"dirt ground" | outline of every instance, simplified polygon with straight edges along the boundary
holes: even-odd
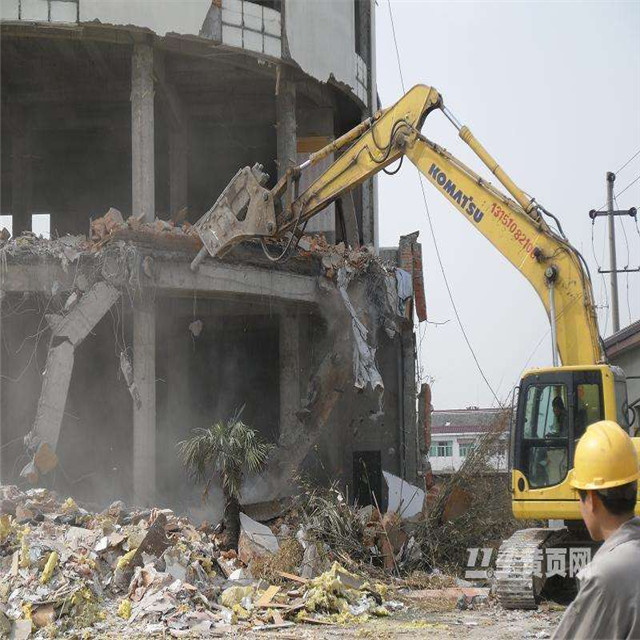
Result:
[[[497,640],[517,640],[541,638],[551,638],[565,608],[554,603],[543,603],[537,611],[506,611],[494,602],[481,606],[476,610],[460,611],[449,606],[435,607],[430,603],[425,607],[413,602],[404,609],[387,618],[378,619],[358,625],[324,625],[320,626],[302,625],[280,631],[239,633],[236,637],[249,638],[270,638],[282,640],[316,640],[327,638],[345,638],[383,640],[423,638],[433,640],[440,640],[462,637],[474,640],[486,639]]]

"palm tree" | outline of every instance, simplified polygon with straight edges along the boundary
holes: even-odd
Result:
[[[204,482],[203,499],[208,495],[209,488],[216,478],[221,478],[225,507],[223,521],[228,546],[237,547],[240,530],[240,495],[242,479],[245,472],[257,473],[264,469],[268,455],[273,446],[261,439],[257,432],[240,420],[241,409],[229,421],[219,421],[207,428],[195,428],[192,437],[177,444],[181,460],[191,476],[197,482]]]

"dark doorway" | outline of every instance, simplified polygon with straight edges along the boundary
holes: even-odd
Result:
[[[353,453],[354,500],[359,506],[363,506],[371,504],[376,505],[384,512],[387,504],[383,504],[381,451],[359,451]],[[375,496],[375,501],[371,495]]]

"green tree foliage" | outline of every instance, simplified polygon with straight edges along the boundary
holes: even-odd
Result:
[[[231,546],[237,546],[240,527],[239,517],[241,484],[245,472],[253,474],[260,472],[265,468],[268,456],[274,446],[262,440],[258,433],[244,423],[240,418],[241,410],[228,421],[219,421],[206,428],[195,428],[192,437],[177,444],[178,452],[185,467],[194,481],[205,484],[203,498],[207,497],[211,484],[218,478],[221,482],[225,502],[224,523],[227,538],[227,543]]]

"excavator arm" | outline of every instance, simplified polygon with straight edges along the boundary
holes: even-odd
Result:
[[[290,168],[271,191],[264,186],[268,178],[260,165],[240,170],[212,208],[195,226],[205,246],[192,263],[193,269],[207,253],[216,256],[245,239],[259,239],[268,255],[264,238],[287,238],[287,249],[303,234],[305,222],[342,195],[397,160],[406,156],[441,194],[533,285],[550,318],[555,366],[526,372],[519,384],[519,398],[511,429],[512,509],[517,519],[549,519],[581,520],[579,501],[569,481],[575,446],[588,424],[602,419],[615,420],[628,429],[625,377],[621,369],[604,364],[590,279],[581,255],[568,243],[557,220],[554,230],[542,215],[553,217],[515,184],[466,127],[460,125],[443,104],[441,96],[433,87],[415,86],[393,106],[373,116],[313,155],[299,167]],[[506,608],[535,608],[542,581],[533,578],[531,569],[544,549],[568,544],[569,529],[534,529],[520,530],[502,545],[497,561],[498,597]],[[501,192],[442,148],[419,133],[428,113],[440,108],[457,129],[461,137],[496,177],[510,197]],[[326,157],[336,159],[300,194],[299,183],[303,170]],[[556,366],[559,353],[563,366]],[[491,288],[501,290],[499,281]]]
[[[266,177],[259,165],[241,170],[227,187],[214,206],[195,226],[205,246],[194,262],[194,268],[207,251],[212,255],[220,255],[239,242],[247,239],[299,235],[305,222],[343,194],[405,155],[447,200],[520,271],[536,290],[550,318],[552,330],[563,365],[588,365],[604,362],[590,281],[578,253],[561,234],[551,229],[541,215],[542,208],[522,192],[474,137],[467,127],[460,126],[446,109],[439,93],[431,87],[419,85],[412,89],[393,106],[378,113],[314,154],[301,166],[290,169],[271,191],[265,188]],[[442,109],[458,130],[460,136],[474,151],[514,198],[506,196],[442,148],[421,135],[420,130],[428,114],[435,109]],[[306,168],[340,151],[341,155],[302,193],[298,193],[299,177]]]

